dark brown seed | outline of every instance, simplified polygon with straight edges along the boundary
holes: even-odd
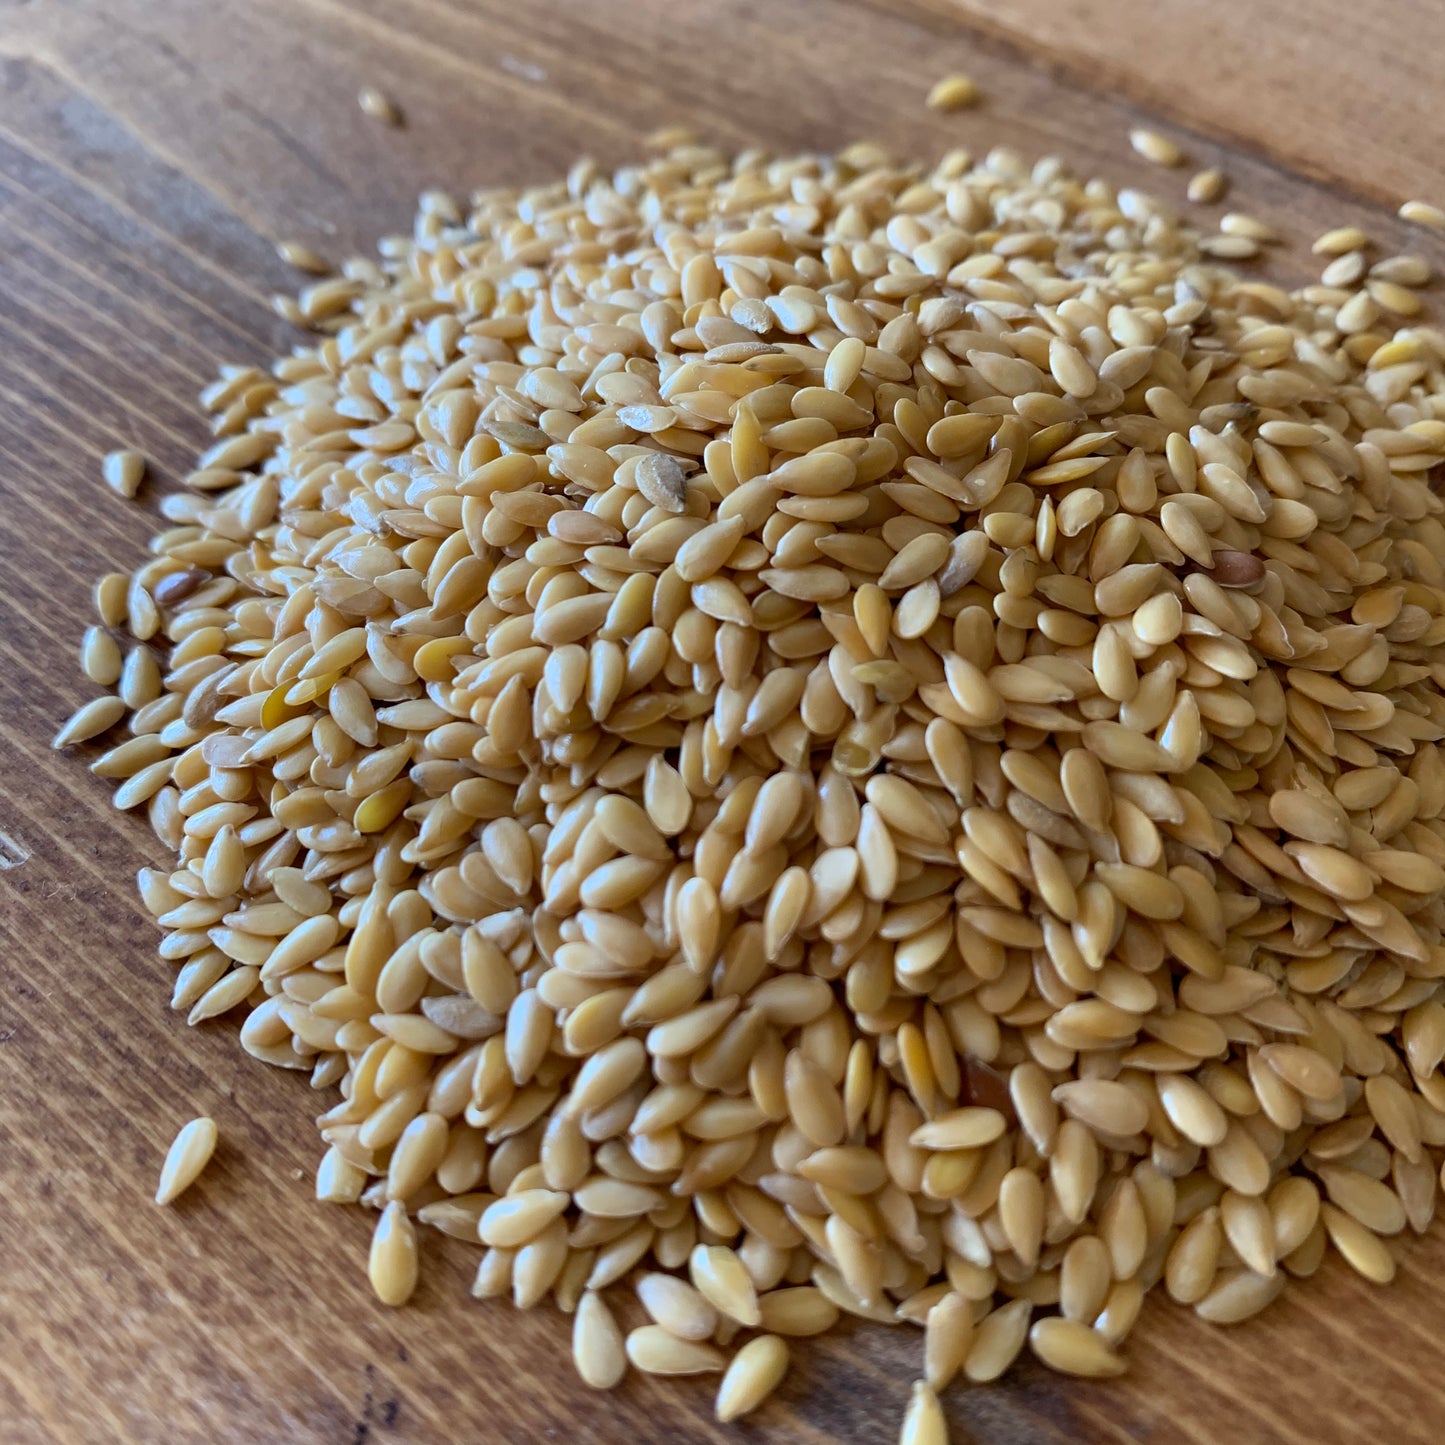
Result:
[[[155,584],[152,594],[157,604],[163,607],[172,607],[194,593],[202,584],[210,579],[211,573],[199,568],[188,568],[180,572],[168,574]]]
[[[1219,550],[1213,553],[1213,567],[1210,575],[1222,586],[1241,588],[1253,586],[1262,580],[1265,570],[1263,561],[1253,554],[1227,550]]]

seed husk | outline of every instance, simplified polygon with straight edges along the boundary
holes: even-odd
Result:
[[[669,512],[679,514],[685,511],[687,491],[685,473],[676,459],[663,453],[649,453],[638,460],[634,475],[638,490],[647,500]]]

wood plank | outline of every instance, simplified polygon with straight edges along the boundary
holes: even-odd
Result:
[[[1205,136],[1220,139],[1394,208],[1408,197],[1441,198],[1445,113],[1427,100],[1436,84],[1439,57],[1445,52],[1445,8],[1402,0],[1379,0],[1364,10],[1346,0],[1211,0],[992,0],[877,0],[882,9],[913,15],[921,9],[948,20],[960,18],[969,26],[1105,93],[1118,94]],[[958,46],[958,59],[967,64],[966,46]]]
[[[631,1381],[615,1398],[591,1395],[571,1377],[566,1321],[466,1299],[471,1254],[459,1244],[430,1252],[417,1303],[398,1313],[377,1306],[363,1279],[368,1218],[312,1202],[317,1095],[241,1056],[226,1024],[191,1031],[165,1009],[170,977],[130,888],[134,867],[158,856],[145,826],[110,810],[107,788],[46,748],[49,735],[86,689],[71,668],[94,575],[140,558],[154,515],[117,502],[95,479],[101,454],[133,440],[174,478],[206,440],[191,397],[221,359],[263,363],[294,339],[266,304],[270,290],[296,285],[269,242],[297,233],[339,254],[408,224],[417,188],[518,182],[557,173],[582,149],[614,162],[635,155],[637,132],[681,119],[728,146],[831,147],[852,136],[878,136],[906,153],[1007,143],[1179,196],[1183,177],[1147,170],[1122,143],[1143,112],[1051,74],[917,4],[891,14],[858,0],[799,0],[787,8],[641,0],[626,11],[570,0],[544,7],[475,0],[256,0],[220,9],[172,0],[56,0],[0,12],[0,610],[0,862],[0,926],[6,968],[0,1003],[0,1405],[6,1442],[326,1442],[785,1440],[891,1442],[918,1362],[916,1334],[859,1327],[797,1350],[798,1371],[753,1425],[717,1430],[707,1383]],[[1431,1440],[1445,1238],[1405,1242],[1401,1280],[1386,1294],[1331,1266],[1255,1324],[1209,1331],[1178,1309],[1150,1302],[1123,1381],[1084,1387],[1026,1365],[1000,1386],[949,1395],[956,1440],[1006,1442]],[[1407,234],[1387,217],[1260,157],[1210,142],[1194,148],[1236,176],[1235,200],[1301,238],[1345,218],[1396,241]],[[168,1214],[147,1203],[174,1127],[200,1110],[220,1121],[224,1146],[194,1193]],[[964,58],[989,95],[980,112],[944,118],[920,107],[929,81]],[[408,111],[402,131],[365,123],[353,100],[363,80],[383,85]]]

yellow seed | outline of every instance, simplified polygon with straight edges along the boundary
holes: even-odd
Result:
[[[782,1380],[789,1365],[789,1353],[786,1343],[776,1335],[760,1335],[743,1346],[730,1363],[719,1386],[716,1404],[717,1418],[724,1423],[730,1421],[757,1408]]]
[[[108,730],[125,715],[126,705],[119,697],[104,696],[95,699],[79,708],[58,732],[52,742],[52,747],[58,749],[69,747],[77,743],[87,741]]]
[[[324,257],[310,247],[296,240],[284,240],[277,243],[277,253],[283,261],[297,269],[315,274],[324,274],[330,271],[330,265]]]
[[[941,78],[933,85],[927,95],[926,103],[930,108],[942,111],[953,111],[971,106],[977,101],[979,94],[976,83],[966,74],[956,73]]]
[[[936,1394],[925,1381],[915,1381],[899,1439],[901,1445],[948,1445],[949,1435],[946,1420]]]
[[[414,1292],[418,1277],[418,1254],[415,1230],[401,1203],[393,1202],[386,1205],[375,1228],[370,1251],[369,1278],[377,1297],[385,1304],[394,1307],[404,1304]]]
[[[399,816],[412,796],[413,786],[408,778],[398,779],[367,798],[357,807],[353,821],[357,831],[363,834],[370,834],[383,831]]]
[[[1445,210],[1421,200],[1408,200],[1400,206],[1398,214],[1404,221],[1438,230],[1445,230]]]
[[[1196,173],[1191,179],[1187,188],[1188,200],[1198,204],[1210,204],[1221,199],[1227,188],[1227,179],[1222,171],[1215,167]]]
[[[1322,255],[1339,256],[1354,251],[1364,250],[1370,246],[1370,239],[1359,227],[1348,226],[1329,230],[1316,239],[1311,248],[1314,253]]]
[[[1159,133],[1147,129],[1139,128],[1130,132],[1130,143],[1136,153],[1156,164],[1167,167],[1174,167],[1183,163],[1185,156],[1181,149],[1172,141]]]

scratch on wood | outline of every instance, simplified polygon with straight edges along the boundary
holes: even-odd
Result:
[[[23,865],[31,856],[30,849],[7,832],[0,831],[0,870],[9,870]]]

